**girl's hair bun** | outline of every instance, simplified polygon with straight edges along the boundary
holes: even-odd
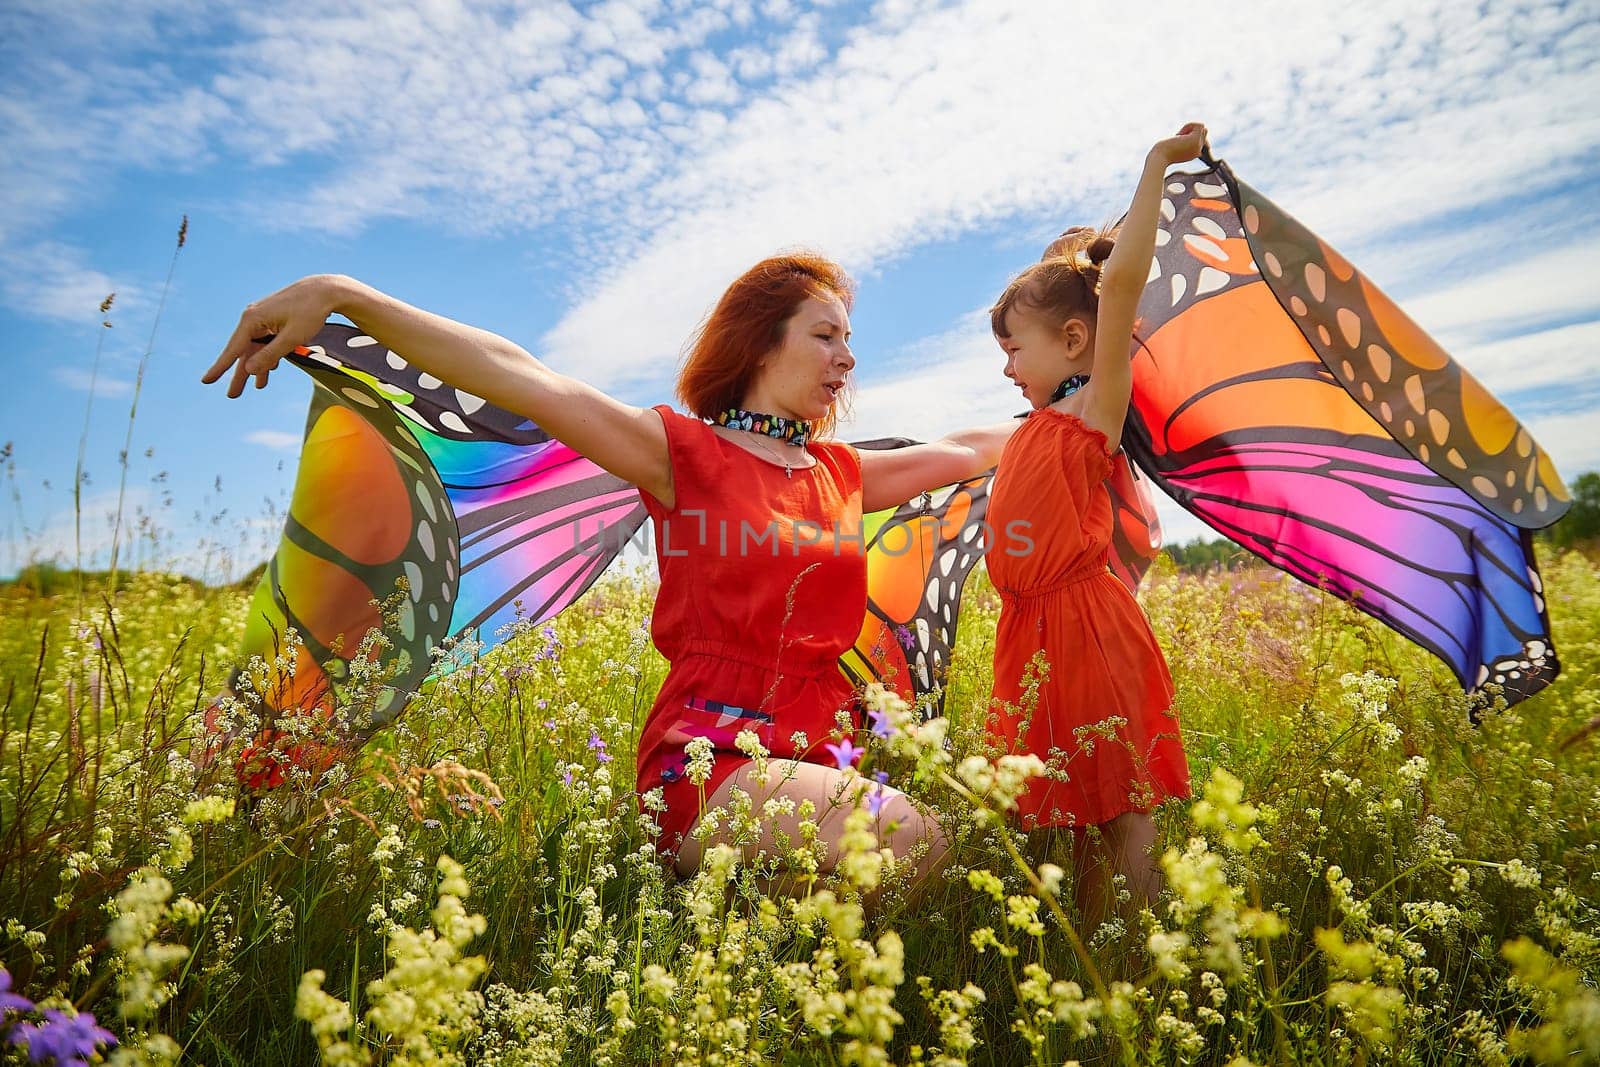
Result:
[[[1084,251],[1090,263],[1098,267],[1108,259],[1116,245],[1113,237],[1102,234],[1087,243]]]

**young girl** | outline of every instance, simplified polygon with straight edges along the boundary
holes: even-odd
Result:
[[[1131,392],[1130,347],[1136,308],[1150,270],[1166,167],[1197,156],[1205,143],[1205,127],[1193,123],[1152,147],[1120,232],[1069,231],[1043,259],[1008,285],[990,312],[993,330],[1007,357],[1004,371],[1034,408],[1004,449],[990,497],[988,521],[997,529],[1024,521],[1034,543],[1031,552],[992,551],[986,564],[1003,603],[996,638],[991,731],[1012,749],[1036,753],[1050,768],[1018,800],[1023,827],[1072,827],[1078,906],[1091,932],[1111,909],[1114,875],[1123,875],[1137,905],[1152,901],[1162,882],[1149,853],[1155,835],[1150,812],[1164,798],[1188,795],[1188,770],[1171,704],[1174,693],[1168,669],[1143,611],[1106,564],[1112,517],[1105,481],[1119,442]],[[1049,670],[1029,711],[1028,674],[1040,652]]]

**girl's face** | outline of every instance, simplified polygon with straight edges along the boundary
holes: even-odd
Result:
[[[1007,356],[1003,373],[1015,383],[1034,409],[1046,406],[1060,383],[1074,374],[1086,372],[1092,361],[1088,327],[1080,318],[1072,318],[1058,327],[1033,309],[1019,306],[1007,311],[1004,323],[1010,335],[996,339]]]
[[[785,323],[781,343],[762,358],[758,374],[743,403],[744,407],[788,418],[816,420],[828,415],[856,362],[848,343],[850,336],[848,313],[836,297],[808,297]]]

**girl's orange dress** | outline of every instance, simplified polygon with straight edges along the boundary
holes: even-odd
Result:
[[[987,557],[988,572],[1003,601],[996,637],[990,731],[1008,742],[1012,752],[1031,752],[1047,762],[1047,774],[1031,781],[1018,806],[1023,827],[1101,824],[1129,811],[1147,812],[1165,798],[1189,795],[1189,774],[1172,705],[1174,691],[1167,665],[1141,607],[1106,565],[1113,515],[1105,482],[1112,469],[1105,436],[1074,416],[1048,407],[1032,412],[1006,445],[990,494],[988,520],[998,535]],[[1049,667],[1024,734],[1023,681],[1035,654],[1043,651]]]
[[[863,555],[860,458],[853,446],[839,442],[810,442],[816,465],[790,473],[719,437],[708,424],[661,406],[673,475],[675,501],[670,511],[646,491],[640,494],[652,519],[660,583],[652,619],[652,638],[671,667],[642,728],[638,749],[637,790],[663,789],[667,809],[659,818],[661,851],[673,852],[699,816],[702,790],[708,798],[728,775],[750,760],[735,744],[740,731],[751,728],[772,757],[832,763],[824,747],[842,708],[855,720],[852,687],[837,662],[856,640],[866,611],[866,563]],[[703,787],[690,780],[687,744],[699,736],[711,741],[716,762]]]

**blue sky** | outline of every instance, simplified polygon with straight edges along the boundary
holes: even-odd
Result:
[[[1570,478],[1600,466],[1600,293],[1595,183],[1600,174],[1600,3],[1230,4],[1226,18],[1188,4],[673,2],[417,4],[380,0],[242,5],[214,0],[7,0],[0,20],[0,346],[9,385],[0,395],[0,441],[12,441],[0,574],[40,557],[73,560],[72,475],[87,411],[84,561],[104,564],[131,401],[182,215],[191,219],[138,399],[123,526],[148,518],[160,539],[135,538],[134,560],[217,578],[257,563],[277,538],[310,388],[292,372],[234,403],[197,382],[248,301],[308,272],[344,271],[424,307],[504,333],[561,368],[640,404],[668,399],[680,345],[729,279],[765,253],[801,244],[840,258],[861,280],[854,324],[859,386],[849,436],[932,435],[1019,407],[981,313],[1004,283],[1062,226],[1116,215],[1149,142],[1198,117],[1237,173],[1340,248],[1516,410]],[[1169,540],[1198,536],[1199,524],[1166,506]],[[99,301],[114,289],[111,330],[100,328]]]

